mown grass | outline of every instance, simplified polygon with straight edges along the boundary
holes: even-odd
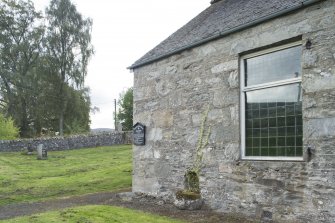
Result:
[[[47,222],[50,223],[54,222],[77,223],[118,223],[183,223],[180,221],[150,214],[124,208],[110,206],[96,205],[94,206],[85,206],[72,208],[59,211],[46,212],[41,214],[16,218],[3,221],[0,222],[13,223],[43,223]]]
[[[132,168],[131,145],[124,146],[104,147],[97,148],[52,152],[48,152],[48,160],[37,160],[35,155],[23,155],[20,153],[0,153],[0,205],[4,205],[13,203],[45,200],[53,198],[107,191],[112,191],[131,187],[131,176]]]

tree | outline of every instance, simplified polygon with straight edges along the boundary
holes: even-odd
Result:
[[[133,88],[129,88],[126,92],[120,94],[120,97],[118,101],[118,105],[120,106],[119,111],[117,114],[117,119],[122,125],[123,130],[129,131],[132,130],[133,124]]]
[[[36,134],[40,133],[42,128],[47,129],[52,132],[58,131],[59,125],[58,120],[59,110],[59,106],[62,102],[58,95],[58,90],[61,83],[59,76],[54,74],[52,70],[48,68],[53,67],[46,62],[41,62],[36,71],[38,78],[35,82],[40,83],[36,86],[39,92],[34,102],[34,110],[30,111],[34,114],[34,129]],[[64,115],[64,133],[67,134],[84,133],[89,131],[90,118],[89,115],[91,102],[90,104],[89,88],[76,89],[71,86],[65,85],[63,90],[67,101],[66,109]]]
[[[10,114],[19,126],[21,136],[25,137],[29,136],[31,120],[30,109],[30,103],[32,100],[33,84],[31,76],[35,74],[31,72],[37,62],[41,51],[41,42],[43,38],[44,28],[41,24],[40,19],[42,18],[40,13],[36,12],[33,4],[31,0],[24,1],[22,0],[2,0],[0,3],[0,82],[1,86],[0,89],[2,110],[6,110],[6,114]]]
[[[91,35],[92,19],[84,19],[81,14],[77,11],[75,6],[68,0],[51,0],[49,7],[46,10],[46,16],[48,21],[48,25],[45,45],[47,49],[47,58],[49,59],[55,73],[59,78],[60,82],[58,88],[58,95],[61,101],[59,105],[59,131],[61,135],[63,135],[64,129],[64,116],[69,102],[66,96],[66,86],[70,85],[79,90],[82,89],[86,74],[87,74],[87,65],[89,60],[93,53],[93,47],[91,44]]]
[[[85,132],[89,130],[89,115],[90,105],[89,90],[83,87],[84,82],[87,71],[87,63],[93,52],[93,48],[90,43],[92,20],[83,18],[69,0],[52,0],[46,11],[47,18],[43,18],[41,13],[35,11],[34,6],[31,0],[1,0],[0,5],[0,112],[7,117],[11,116],[20,130],[21,137],[30,137],[39,135],[43,127],[54,132],[60,128],[60,132],[72,133]]]
[[[14,121],[10,118],[5,118],[3,114],[0,113],[0,140],[12,140],[17,138],[19,131],[19,129],[14,125]]]
[[[68,98],[68,104],[67,109],[65,113],[64,119],[66,124],[65,127],[64,132],[68,134],[81,133],[86,133],[90,131],[90,119],[89,115],[91,103],[90,101],[89,90],[88,88],[84,88],[80,90],[76,90],[70,87],[69,86],[67,90]]]

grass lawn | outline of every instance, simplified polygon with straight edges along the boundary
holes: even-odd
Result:
[[[175,220],[164,217],[154,215],[128,209],[119,207],[105,206],[99,205],[97,206],[85,206],[72,208],[59,211],[48,212],[40,214],[29,216],[22,217],[1,221],[0,222],[13,223],[43,223],[47,222],[49,223],[54,222],[79,223],[124,223],[182,223],[182,221]]]
[[[0,205],[30,201],[38,201],[52,198],[86,194],[91,193],[117,190],[131,187],[131,174],[132,168],[131,145],[123,146],[103,147],[92,149],[85,149],[64,151],[52,152],[48,152],[48,160],[37,160],[35,155],[30,156],[19,153],[0,153]]]

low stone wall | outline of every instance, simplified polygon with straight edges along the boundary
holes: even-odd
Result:
[[[114,133],[91,134],[87,135],[80,135],[65,137],[40,138],[32,139],[6,140],[0,141],[0,152],[16,152],[29,149],[29,147],[35,150],[39,144],[43,144],[45,148],[49,151],[57,151],[73,149],[88,148],[92,147],[105,146],[117,145],[124,144],[131,144],[132,132],[116,132]]]

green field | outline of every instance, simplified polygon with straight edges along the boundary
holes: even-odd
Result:
[[[43,223],[47,222],[49,223],[53,222],[58,223],[58,222],[73,223],[126,223],[182,223],[182,221],[175,220],[164,217],[154,215],[128,209],[119,207],[105,206],[99,205],[97,206],[85,206],[67,209],[60,211],[47,212],[45,213],[29,216],[22,217],[1,221],[0,222],[13,223]]]
[[[131,176],[132,168],[131,145],[124,146],[102,147],[98,148],[51,152],[48,153],[48,160],[37,160],[35,155],[24,155],[20,153],[0,153],[0,205],[4,205],[12,203],[38,201],[61,197],[108,191],[113,191],[131,187]]]

